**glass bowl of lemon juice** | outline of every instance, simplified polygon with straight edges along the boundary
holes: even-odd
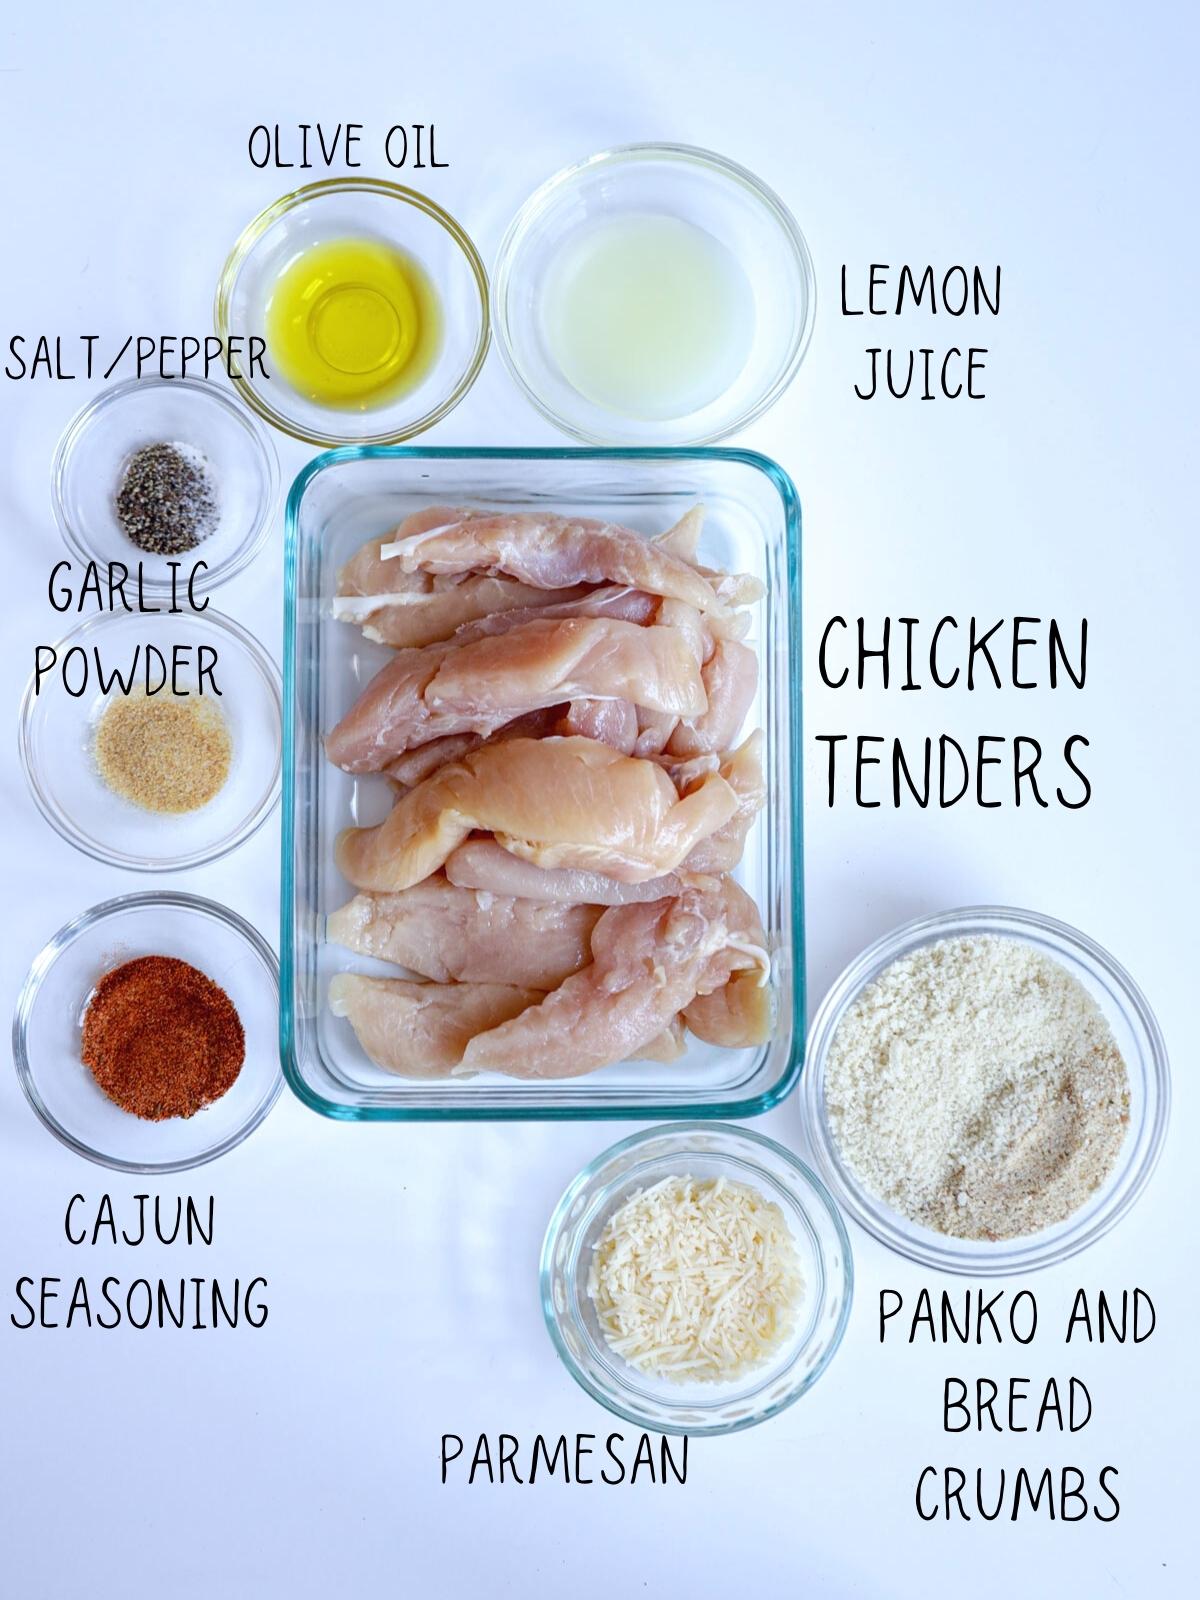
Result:
[[[424,431],[451,411],[469,390],[483,364],[490,337],[487,275],[472,241],[453,217],[419,192],[382,180],[356,178],[322,180],[281,198],[248,224],[231,251],[217,288],[214,320],[219,337],[263,340],[261,360],[240,357],[235,382],[244,400],[270,424],[295,437],[317,445],[398,443]]]
[[[686,146],[638,144],[603,152],[557,174],[534,193],[514,219],[502,243],[493,278],[493,313],[501,356],[534,405],[564,432],[591,443],[675,445],[709,443],[735,433],[775,402],[791,382],[808,348],[815,309],[815,279],[807,245],[788,209],[752,173],[719,155]]]

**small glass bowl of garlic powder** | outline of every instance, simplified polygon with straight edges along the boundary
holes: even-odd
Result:
[[[1167,1055],[1156,1021],[1135,982],[1100,946],[1075,929],[1033,911],[975,906],[908,923],[868,948],[837,980],[819,1009],[809,1032],[803,1081],[807,1116],[819,1170],[848,1212],[887,1246],[927,1266],[978,1276],[1015,1274],[1066,1260],[1107,1232],[1134,1203],[1150,1177],[1165,1135],[1170,1095]]]
[[[20,712],[19,749],[31,796],[50,825],[77,850],[111,865],[140,872],[180,871],[216,860],[244,843],[270,817],[280,793],[282,688],[278,667],[254,637],[211,605],[202,611],[98,614],[86,618],[56,644],[56,668],[28,683]]]
[[[852,1296],[852,1260],[845,1228],[823,1184],[777,1142],[722,1123],[693,1122],[648,1129],[612,1147],[582,1171],[566,1191],[551,1220],[542,1253],[541,1291],[549,1333],[569,1372],[592,1397],[628,1421],[659,1432],[713,1436],[749,1427],[782,1411],[809,1388],[832,1358],[844,1333]]]

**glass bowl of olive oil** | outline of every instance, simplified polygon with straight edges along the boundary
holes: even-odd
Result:
[[[318,445],[399,443],[420,433],[449,413],[468,391],[482,367],[490,336],[487,275],[473,242],[453,217],[419,192],[386,181],[359,177],[316,182],[277,200],[246,227],[231,251],[217,288],[214,323],[221,339],[235,339],[235,382],[245,401],[267,422],[296,438]],[[252,360],[249,340],[261,341]]]
[[[815,276],[806,241],[784,203],[748,170],[714,153],[679,144],[636,144],[605,151],[560,172],[535,191],[512,222],[499,251],[493,280],[493,310],[499,350],[511,373],[541,413],[566,433],[589,443],[629,446],[708,444],[738,431],[773,404],[790,384],[809,346],[815,311]]]

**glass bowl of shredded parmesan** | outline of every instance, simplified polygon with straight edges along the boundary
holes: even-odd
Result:
[[[1063,1262],[1099,1239],[1130,1209],[1149,1181],[1164,1139],[1171,1096],[1164,1040],[1145,998],[1125,969],[1086,934],[1037,912],[986,906],[957,909],[906,924],[865,949],[832,986],[810,1027],[803,1080],[807,1122],[819,1170],[849,1215],[887,1246],[923,1265],[979,1277],[1013,1274]]]
[[[790,1405],[814,1383],[839,1347],[850,1311],[853,1263],[846,1231],[826,1189],[813,1173],[777,1142],[726,1124],[694,1121],[645,1130],[613,1146],[582,1171],[566,1191],[551,1220],[542,1252],[541,1293],[549,1333],[569,1372],[591,1396],[627,1421],[661,1432],[714,1436],[754,1426]]]

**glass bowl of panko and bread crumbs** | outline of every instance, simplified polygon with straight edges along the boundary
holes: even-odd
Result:
[[[169,1172],[202,1164],[232,1149],[266,1118],[282,1087],[277,1048],[278,968],[273,951],[257,931],[232,911],[205,899],[182,893],[139,893],[104,902],[81,914],[54,935],[34,960],[17,1002],[13,1033],[14,1060],[23,1090],[44,1125],[75,1152],[108,1167],[137,1172]]]
[[[30,791],[46,819],[77,849],[109,863],[140,871],[178,870],[208,862],[238,847],[264,822],[278,800],[281,758],[281,681],[274,662],[250,634],[209,605],[203,612],[106,614],[89,618],[55,646],[55,660],[28,685],[21,711],[20,748]]]
[[[653,1126],[611,1147],[580,1172],[560,1201],[547,1230],[541,1262],[541,1294],[548,1331],[567,1370],[592,1397],[629,1422],[661,1432],[715,1436],[744,1429],[776,1415],[809,1389],[834,1356],[844,1333],[852,1299],[853,1263],[844,1226],[822,1182],[786,1149],[761,1135],[717,1121]]]
[[[848,1213],[884,1244],[927,1266],[979,1276],[1016,1273],[1064,1261],[1101,1237],[1129,1210],[1148,1182],[1163,1142],[1169,1111],[1169,1069],[1161,1032],[1140,990],[1116,960],[1083,933],[1039,913],[998,906],[956,910],[907,924],[865,950],[830,989],[810,1028],[803,1081],[808,1122],[821,1173]]]

